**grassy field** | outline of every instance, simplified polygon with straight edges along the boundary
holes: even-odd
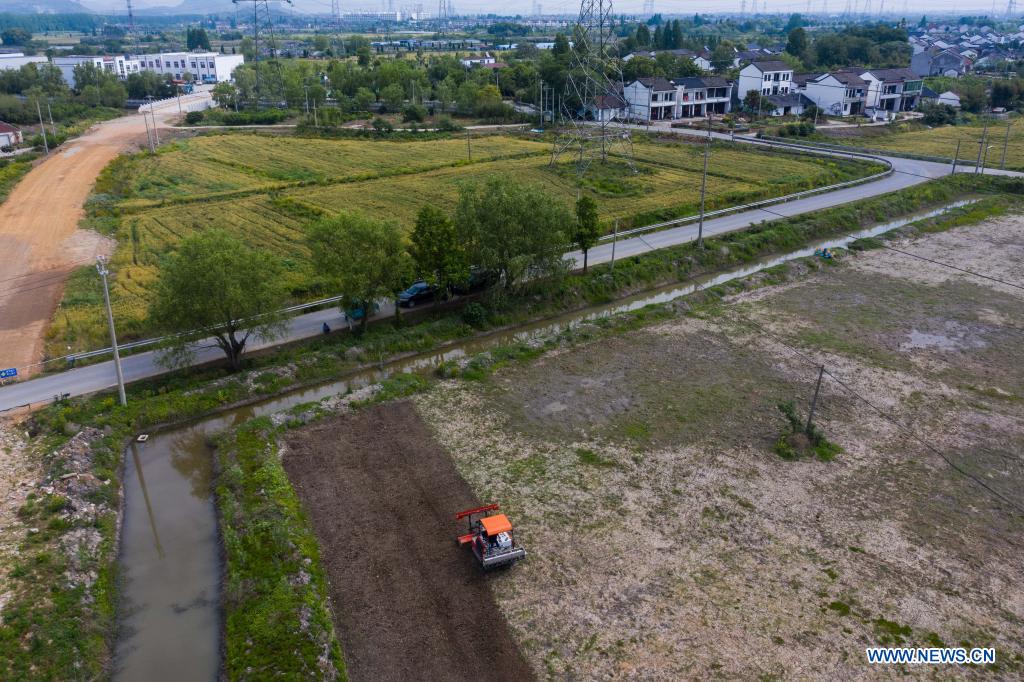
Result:
[[[969,125],[943,126],[930,129],[919,123],[901,124],[895,127],[867,127],[819,131],[832,142],[925,155],[952,158],[957,151],[957,142],[960,141],[960,159],[973,164],[977,160],[979,145],[985,125],[977,122]],[[1006,154],[1006,169],[1024,170],[1024,118],[1017,118],[1012,121],[994,121],[988,129],[988,145],[994,145],[988,150],[987,167],[999,168],[1002,160],[1003,148],[1009,124],[1009,135]]]
[[[17,183],[32,167],[31,158],[24,157],[20,158],[16,157],[12,159],[6,159],[0,160],[0,203],[4,202]]]
[[[533,186],[573,205],[578,181],[570,160],[551,168],[548,142],[502,135],[479,136],[468,143],[463,137],[420,141],[328,140],[242,134],[201,137],[168,145],[156,154],[121,158],[102,174],[89,208],[96,228],[114,233],[120,243],[112,261],[112,298],[121,334],[126,340],[147,334],[144,318],[150,291],[162,260],[187,233],[219,226],[241,234],[247,242],[273,250],[284,262],[288,286],[297,300],[322,293],[304,245],[304,226],[321,215],[353,209],[411,226],[420,207],[429,203],[452,209],[461,184],[497,175]],[[591,167],[583,181],[583,191],[597,198],[607,232],[618,219],[622,228],[692,214],[698,209],[703,147],[694,144],[645,142],[636,144],[636,174],[621,160]],[[876,169],[869,164],[749,150],[724,145],[713,150],[709,167],[708,210],[866,175]],[[90,267],[74,274],[48,334],[52,352],[96,348],[106,338],[96,276]]]

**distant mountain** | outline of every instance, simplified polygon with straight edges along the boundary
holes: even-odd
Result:
[[[92,10],[73,0],[0,0],[0,12],[8,12],[21,14],[40,13],[44,14],[65,13],[92,13]]]
[[[236,5],[229,0],[182,0],[181,4],[173,5],[166,4],[159,6],[140,7],[134,11],[139,15],[198,15],[235,13]],[[248,2],[244,6],[252,7]]]

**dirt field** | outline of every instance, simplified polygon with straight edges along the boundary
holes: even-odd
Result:
[[[461,525],[453,521],[454,512],[480,504],[409,403],[395,403],[294,431],[287,439],[283,464],[313,521],[330,586],[337,630],[351,680],[528,680],[533,677],[496,605],[491,588],[500,591],[509,578],[502,572],[483,575],[468,552],[456,546],[454,538]]]
[[[508,367],[482,382],[448,382],[416,399],[417,407],[478,496],[500,501],[514,519],[530,557],[504,577],[497,599],[534,670],[557,678],[670,680],[715,677],[750,679],[869,679],[898,674],[1019,679],[1024,662],[1024,464],[1024,298],[1019,290],[889,251],[868,251],[791,283],[741,294],[712,312],[674,318],[655,327],[560,348],[531,363]],[[1023,220],[1017,216],[906,241],[898,248],[1024,284]],[[815,422],[843,451],[832,461],[781,459],[772,448],[787,424],[775,405],[791,399],[805,417],[819,362],[879,410],[875,410],[828,378],[823,386]],[[865,646],[995,646],[998,664],[989,668],[878,668],[866,664]]]
[[[77,230],[84,204],[99,172],[114,158],[125,150],[145,144],[145,128],[142,118],[136,115],[124,117],[96,125],[84,135],[67,143],[28,173],[0,206],[0,283],[0,367],[18,367],[20,374],[27,374],[26,366],[41,360],[45,330],[61,297],[64,281],[74,268],[90,262],[99,254],[112,252],[113,242]],[[161,125],[177,114],[177,104],[156,110]]]

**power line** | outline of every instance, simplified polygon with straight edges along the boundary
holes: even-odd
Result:
[[[1015,288],[1024,290],[1024,285],[1018,284],[956,266],[940,261],[932,259],[886,245],[882,244],[883,248],[924,261],[945,267],[977,277]]]

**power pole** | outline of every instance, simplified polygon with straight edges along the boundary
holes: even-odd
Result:
[[[988,121],[986,120],[982,136],[978,143],[979,147],[978,152],[975,169],[975,175],[982,171],[981,170],[982,155],[986,142],[987,137]]]
[[[700,213],[698,235],[698,247],[703,249],[703,231],[705,208],[705,198],[707,178],[708,161],[710,144],[710,136],[704,150],[703,168],[700,203]]]
[[[155,153],[155,146],[152,135],[150,129],[149,123],[149,119],[144,110],[142,113],[146,129],[147,137],[148,144],[152,153]]]
[[[957,166],[961,141],[958,138],[956,150],[952,166],[951,175],[955,174]]]
[[[820,368],[815,390],[812,401],[805,430],[805,433],[810,433],[813,425],[813,419],[825,369],[825,365],[821,365]]]
[[[157,130],[157,123],[155,117],[155,111],[153,105],[153,95],[147,95],[147,99],[149,100],[149,113],[152,117],[153,121],[153,133],[156,145],[160,144],[159,138]]]
[[[49,99],[48,97],[47,101],[47,105],[48,115],[51,127],[51,132],[56,141],[57,136],[56,129],[52,115],[52,111]]]
[[[1005,165],[1008,143],[1009,136],[1010,132],[1011,124],[1007,124],[1006,133],[1004,139],[1004,144],[1001,157],[1000,170],[1005,169]]]
[[[124,407],[127,403],[123,375],[121,366],[114,321],[110,300],[109,293],[108,281],[107,277],[109,273],[106,267],[106,262],[104,257],[101,256],[97,258],[97,270],[102,279],[105,303],[116,371],[120,403]]]
[[[40,126],[44,144],[44,149],[47,157],[49,153],[46,131],[41,114],[41,109],[38,100],[36,101],[37,109],[37,113],[39,117]]]
[[[610,271],[614,271],[615,254],[616,250],[617,236],[619,222],[617,218],[614,222],[614,226],[612,246],[612,250],[610,266]]]

